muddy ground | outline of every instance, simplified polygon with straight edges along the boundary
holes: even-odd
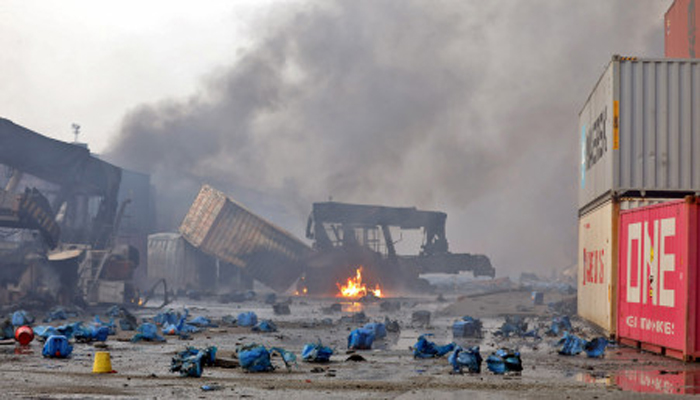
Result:
[[[255,311],[260,318],[273,320],[280,330],[275,333],[254,333],[249,328],[222,326],[194,334],[189,341],[168,335],[166,343],[128,342],[134,332],[120,332],[106,341],[115,374],[92,374],[94,352],[105,350],[89,344],[76,343],[70,359],[46,359],[41,356],[41,343],[33,341],[27,350],[11,345],[0,346],[1,398],[225,398],[344,399],[348,398],[451,399],[471,398],[476,399],[522,398],[545,399],[585,399],[678,397],[700,391],[699,364],[686,364],[626,347],[609,347],[603,359],[589,359],[583,354],[571,358],[557,354],[556,338],[503,338],[492,335],[503,322],[503,315],[516,314],[527,316],[531,327],[549,325],[553,311],[546,305],[534,306],[527,290],[472,297],[445,295],[444,299],[428,298],[396,298],[402,307],[396,312],[383,312],[379,303],[343,303],[343,312],[328,313],[322,310],[339,300],[291,297],[291,315],[276,316],[261,294],[254,300],[241,303],[222,304],[215,301],[181,299],[167,306],[177,311],[187,307],[192,316],[207,316],[216,320],[245,311]],[[238,368],[205,367],[202,378],[184,378],[169,371],[172,355],[188,346],[217,346],[219,357],[230,358],[238,345],[252,342],[285,348],[297,354],[299,364],[290,371],[280,368],[270,373],[247,373]],[[520,374],[495,375],[487,370],[484,362],[481,374],[454,375],[446,358],[415,360],[410,349],[421,333],[431,333],[438,345],[454,341],[463,346],[479,345],[484,358],[500,347],[516,348],[521,352],[524,369]],[[341,317],[361,310],[373,321],[384,321],[385,316],[399,321],[402,330],[374,343],[374,350],[358,351],[367,361],[363,362],[345,361],[348,332],[361,324],[340,321]],[[484,339],[452,338],[451,323],[464,314],[483,319],[485,331]],[[318,365],[301,362],[300,352],[304,344],[319,339],[336,350],[329,364]],[[432,312],[431,325],[425,329],[411,325],[411,314],[419,309]],[[574,319],[574,326],[581,336],[590,339],[597,333],[580,320]],[[80,320],[89,321],[96,312],[105,320],[105,309],[92,309],[82,315]],[[133,312],[140,318],[154,317],[160,310],[142,309]],[[545,293],[545,304],[565,298],[562,293]],[[202,385],[216,386],[217,391],[203,391]]]

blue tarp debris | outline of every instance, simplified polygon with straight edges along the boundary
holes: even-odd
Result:
[[[369,323],[365,324],[364,329],[367,329],[372,330],[376,339],[381,339],[387,336],[387,331],[386,327],[384,323],[372,322],[374,323]]]
[[[558,345],[562,346],[558,353],[562,355],[573,356],[580,354],[583,350],[586,341],[575,335],[565,332],[563,337],[559,340]]]
[[[12,315],[12,325],[15,327],[20,327],[26,325],[30,325],[34,323],[34,317],[32,316],[24,310],[17,310]]]
[[[137,342],[141,340],[162,342],[167,341],[162,336],[158,335],[158,329],[156,325],[152,323],[144,323],[137,328],[138,333],[132,337],[131,342]]]
[[[257,315],[253,312],[251,311],[247,311],[249,312],[244,312],[239,314],[237,318],[237,323],[239,326],[246,327],[252,327],[256,325],[258,321]]]
[[[608,340],[603,337],[598,337],[588,342],[584,346],[584,350],[589,358],[594,358],[600,357],[603,355],[608,344]]]
[[[43,357],[56,358],[65,358],[71,355],[73,348],[69,343],[68,340],[65,336],[59,335],[51,335],[46,341],[43,348],[42,353]]]
[[[82,325],[73,333],[76,341],[88,343],[94,341],[98,341],[102,342],[106,341],[109,334],[109,328],[105,326],[98,326],[94,325],[82,326]]]
[[[185,308],[182,314],[171,309],[169,309],[156,315],[153,319],[154,323],[163,326],[167,324],[172,325],[177,325],[182,319],[186,320],[189,315],[189,310]]]
[[[359,328],[352,331],[348,337],[348,349],[361,350],[366,350],[371,349],[373,342],[375,338],[373,330],[363,328]]]
[[[461,320],[455,321],[452,327],[453,337],[482,337],[482,324],[481,320],[468,316],[464,316]]]
[[[333,351],[330,347],[323,346],[319,339],[318,343],[312,344],[310,343],[305,345],[302,351],[302,359],[307,362],[319,362],[317,363],[329,362]]]
[[[456,346],[455,343],[450,343],[446,345],[439,346],[425,338],[429,336],[432,336],[432,334],[424,334],[419,337],[417,342],[413,347],[414,358],[426,358],[441,357],[451,351],[453,351]]]
[[[226,315],[221,318],[222,323],[228,325],[235,325],[237,324],[237,320],[236,317],[230,315]]]
[[[77,317],[77,313],[72,312],[68,312],[62,307],[59,306],[54,308],[48,313],[47,312],[47,317],[42,321],[46,323],[56,320],[65,320],[71,317]]]
[[[105,327],[109,330],[109,335],[115,335],[116,333],[116,326],[114,320],[114,318],[110,318],[110,322],[103,322],[96,314],[93,321],[93,325],[100,327]]]
[[[463,368],[467,368],[470,373],[480,373],[481,369],[482,358],[479,351],[479,346],[474,346],[467,349],[457,346],[448,358],[449,363],[453,366],[453,371],[456,373],[462,373]]]
[[[218,325],[212,322],[209,318],[202,316],[198,316],[187,322],[188,324],[202,328],[205,327],[218,327]]]
[[[252,331],[259,332],[277,332],[277,328],[275,324],[271,321],[269,320],[264,320],[252,328]]]
[[[271,354],[280,354],[287,369],[291,368],[292,364],[296,363],[296,357],[294,354],[283,349],[274,347],[268,350],[263,345],[251,344],[242,347],[237,350],[238,359],[242,369],[248,372],[268,372],[275,369],[271,362]]]
[[[563,332],[572,330],[572,325],[568,316],[556,316],[552,318],[551,325],[549,329],[546,334],[552,336],[559,336]]]
[[[507,372],[517,372],[522,371],[522,363],[519,352],[504,348],[500,348],[489,356],[486,361],[489,370],[496,374],[503,374]]]
[[[527,332],[528,325],[523,317],[519,316],[506,316],[506,320],[499,330],[494,333],[497,336],[503,336],[507,338],[512,334],[521,336]]]
[[[172,358],[170,372],[179,372],[182,377],[201,377],[204,366],[213,366],[215,361],[217,349],[214,345],[205,349],[197,349],[193,347],[187,347],[185,350],[178,353]]]

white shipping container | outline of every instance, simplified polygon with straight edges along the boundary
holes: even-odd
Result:
[[[586,212],[613,197],[679,197],[700,192],[700,59],[640,59],[615,56],[602,75],[579,115],[579,126],[581,163],[579,171],[579,209]]]
[[[584,319],[598,326],[613,336],[616,332],[617,295],[618,233],[619,210],[626,210],[661,203],[667,199],[652,199],[628,198],[621,201],[610,200],[579,217],[578,262],[578,314]]]

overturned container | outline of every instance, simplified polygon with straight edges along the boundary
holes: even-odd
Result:
[[[300,275],[311,252],[311,248],[291,234],[251,212],[235,201],[208,185],[204,184],[180,226],[180,233],[190,244],[208,254],[243,269],[247,274],[277,291],[283,291],[289,288]]]
[[[695,360],[700,358],[700,320],[698,313],[700,305],[698,263],[700,244],[700,216],[698,198],[689,197],[684,200],[670,202],[623,212],[620,217],[619,240],[619,270],[618,321],[618,340],[622,343],[683,360]]]

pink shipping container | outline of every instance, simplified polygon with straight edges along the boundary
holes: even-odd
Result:
[[[700,358],[700,319],[697,314],[700,308],[698,261],[700,218],[698,199],[694,197],[622,212],[620,216],[619,234],[617,338],[621,343],[684,360],[694,360]]]
[[[665,32],[664,37],[665,53],[665,57],[672,58],[696,58],[700,57],[700,0],[675,0],[666,13],[664,18]]]

